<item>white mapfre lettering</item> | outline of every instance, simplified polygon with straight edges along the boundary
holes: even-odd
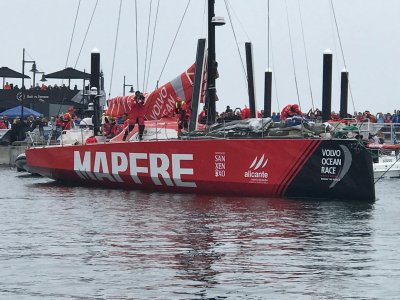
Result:
[[[109,153],[103,152],[93,152],[87,151],[82,153],[78,151],[74,151],[74,170],[79,177],[86,180],[88,179],[98,181],[102,181],[106,179],[112,182],[117,182],[124,183],[124,178],[132,178],[133,182],[137,184],[143,184],[143,178],[150,178],[155,185],[160,186],[172,186],[193,188],[197,187],[196,183],[191,181],[183,181],[181,176],[188,175],[194,175],[194,168],[182,168],[181,163],[185,161],[189,162],[193,161],[193,154],[175,154],[169,155],[161,153],[133,153],[113,152]]]
[[[111,153],[112,173],[115,179],[119,182],[123,182],[123,181],[119,174],[120,172],[124,172],[127,170],[128,166],[128,160],[125,154],[121,152],[113,152]]]
[[[140,184],[142,184],[138,176],[138,173],[141,173],[148,174],[149,172],[147,167],[138,167],[137,164],[137,160],[147,160],[147,154],[145,153],[130,153],[129,155],[130,169],[130,174],[135,183]]]
[[[89,179],[96,180],[96,178],[91,171],[91,157],[90,152],[85,152],[84,155],[83,161],[81,160],[81,156],[79,151],[75,151],[74,154],[74,169],[77,174],[78,175],[83,179]]]
[[[197,187],[196,183],[194,182],[184,182],[181,180],[181,176],[184,175],[193,175],[193,169],[191,168],[181,168],[181,164],[180,166],[181,161],[192,161],[193,159],[193,155],[191,154],[172,154],[172,168],[173,178],[175,182],[176,186],[185,187],[189,187],[193,188]]]

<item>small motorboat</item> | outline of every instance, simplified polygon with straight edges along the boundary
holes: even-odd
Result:
[[[383,178],[400,178],[400,157],[399,157],[394,154],[390,155],[379,155],[378,157],[378,161],[374,163],[373,164],[374,179]]]

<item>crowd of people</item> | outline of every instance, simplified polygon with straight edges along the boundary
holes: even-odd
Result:
[[[38,128],[41,136],[44,136],[44,127],[47,125],[48,121],[45,117],[35,117],[31,115],[24,118],[20,118],[19,116],[10,121],[7,116],[0,117],[0,129],[11,129],[10,134],[10,143],[17,141],[22,141],[26,139],[27,132],[30,132],[37,128]]]
[[[339,113],[332,111],[328,122],[337,122],[380,123],[393,123],[400,124],[400,110],[396,110],[392,113],[385,113],[379,112],[374,115],[368,110],[361,112],[354,112],[354,114],[347,114],[346,118],[341,118]],[[322,122],[322,111],[317,108],[311,109],[306,113],[303,113],[298,104],[289,104],[283,108],[281,112],[272,112],[271,116],[264,116],[264,111],[262,110],[257,112],[257,117],[270,117],[275,122],[283,121],[294,116],[300,116],[307,120],[315,122]],[[217,122],[224,122],[236,120],[241,120],[250,118],[250,109],[245,105],[244,108],[237,108],[233,111],[228,105],[223,113],[217,113],[216,118]],[[206,109],[204,108],[200,115],[200,122],[205,124],[206,120]]]
[[[72,90],[70,86],[65,86],[67,85],[63,84],[60,86],[56,85],[58,84],[51,85],[47,85],[43,83],[42,84],[36,83],[36,85],[35,86],[31,85],[31,86],[28,90],[44,91],[49,90],[63,90],[67,89]],[[20,90],[19,86],[12,83],[10,83],[6,82],[3,87],[4,90]],[[78,88],[76,84],[73,88],[74,92],[78,90]],[[27,88],[25,87],[24,87],[25,89]]]

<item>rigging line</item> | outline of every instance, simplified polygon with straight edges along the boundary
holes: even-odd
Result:
[[[119,10],[118,17],[116,35],[114,48],[113,59],[112,64],[110,81],[109,94],[109,98],[110,98],[112,87],[114,71],[115,61],[116,56],[118,39],[119,33],[119,29],[121,16],[122,4],[123,0],[120,0]]]
[[[159,82],[163,73],[170,56],[171,53],[177,37],[183,22],[187,12],[189,6],[191,2],[191,0],[188,0],[188,2],[185,9],[184,13],[182,17],[176,33],[173,40],[172,44],[170,48],[166,59],[164,64],[157,82]]]
[[[150,53],[149,64],[147,72],[146,87],[145,91],[148,87],[148,81],[149,79],[151,66],[152,60],[153,51],[154,47],[154,43],[156,30],[158,17],[159,8],[160,0],[158,0],[154,25],[152,40],[151,49]]]
[[[335,57],[337,59],[335,59],[337,70],[340,70],[339,63],[339,59],[337,55],[339,53],[337,50],[337,44],[335,36],[334,22],[333,17],[331,11],[330,1],[328,0],[327,2],[328,6],[331,25],[330,27],[331,27],[332,38],[335,52],[334,51]],[[340,78],[340,75],[337,77]]]
[[[274,85],[276,97],[277,104],[278,108],[278,112],[280,112],[280,107],[278,91],[277,84],[277,80],[276,71],[274,71],[275,77],[274,75],[272,76],[274,81]],[[273,48],[272,43],[273,45],[272,34],[270,31],[271,50],[271,54],[272,66],[273,70],[276,70],[275,65],[274,55]]]
[[[230,22],[231,27],[234,37],[236,44],[237,49],[241,63],[245,80],[245,84],[247,89],[248,82],[247,79],[247,74],[245,66],[243,60],[240,50],[236,34],[235,30],[234,30],[232,18],[227,0],[224,0],[226,8]]]
[[[67,68],[72,44],[75,31],[77,21],[80,7],[81,3],[81,0],[79,0],[78,7],[77,7],[75,19],[71,36],[68,52],[65,65],[65,68]]]
[[[135,0],[135,30],[136,48],[136,71],[137,85],[137,89],[139,89],[139,55],[138,38],[138,15],[137,4],[137,0]]]
[[[290,25],[288,9],[287,2],[287,0],[285,0],[286,9],[287,21],[288,28],[289,34],[290,43],[291,49],[292,63],[294,75],[295,82],[297,95],[298,99],[298,103],[300,107],[301,108],[299,92],[297,78],[295,66],[294,55],[292,40]]]
[[[236,13],[232,5],[228,2],[228,6],[229,4],[231,11],[232,9],[233,14],[236,18],[237,19],[240,26],[243,32],[246,36],[246,39],[247,37],[248,41],[251,41],[251,39],[248,34],[240,20],[240,19]]]
[[[145,82],[147,69],[148,51],[149,44],[150,30],[151,21],[152,9],[152,4],[153,0],[150,1],[149,10],[148,26],[147,35],[146,46],[145,63],[143,77],[143,82],[142,91],[144,91],[145,86]]]
[[[205,19],[206,12],[207,0],[204,0],[203,16],[202,19],[202,26],[201,33],[203,37],[204,34],[205,21],[206,17]]]
[[[337,21],[336,15],[333,3],[333,0],[330,0],[331,5],[334,18],[337,32],[338,38],[342,56],[343,61],[346,71],[347,69],[348,71],[347,66],[345,59],[344,52],[343,48],[340,34]],[[356,111],[351,87],[349,78],[347,78],[349,86],[349,90],[351,98],[354,111]]]
[[[309,87],[312,105],[312,106],[313,111],[315,109],[313,95],[311,83],[310,74],[308,57],[304,31],[303,21],[301,9],[300,0],[298,0],[298,6],[300,18],[302,35],[304,50],[306,62],[307,71]]]
[[[74,67],[75,69],[77,65],[82,51],[84,45],[90,28],[95,12],[96,11],[99,0],[96,0],[96,1],[91,17],[85,34],[84,39],[81,46],[76,62]]]

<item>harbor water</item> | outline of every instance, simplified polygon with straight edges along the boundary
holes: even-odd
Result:
[[[373,203],[246,198],[234,198],[192,195],[152,193],[145,192],[62,186],[48,179],[30,176],[8,168],[0,168],[0,175],[0,299],[344,299],[400,299],[400,206],[399,179],[385,179],[376,184],[377,201]]]

